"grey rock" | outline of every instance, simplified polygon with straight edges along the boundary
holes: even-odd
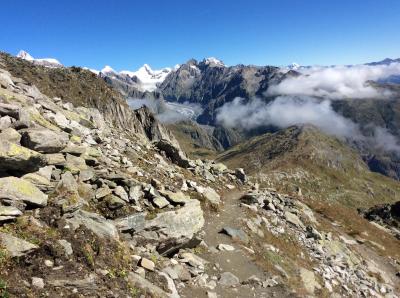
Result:
[[[74,174],[78,174],[79,172],[83,170],[87,170],[88,168],[85,161],[86,160],[81,157],[76,156],[69,154],[66,155],[66,159],[65,168],[66,168]]]
[[[126,205],[126,202],[120,198],[114,195],[110,195],[112,194],[108,195],[104,199],[106,203],[108,208],[111,210],[115,210],[121,208]]]
[[[196,233],[200,231],[204,224],[203,212],[200,205],[200,202],[196,200],[192,200],[188,203],[185,206],[177,210],[160,213],[153,219],[145,221],[145,225],[144,229],[133,235],[136,237],[147,239],[148,235],[152,235],[151,238],[157,241],[158,246],[156,247],[161,254],[168,254],[177,249],[190,242]]]
[[[235,175],[238,179],[244,183],[247,181],[247,177],[245,173],[243,168],[238,168],[236,169],[235,170]]]
[[[71,214],[66,214],[64,217],[69,224],[74,228],[72,229],[77,229],[81,225],[85,226],[89,230],[90,230],[100,238],[110,238],[115,240],[119,239],[118,231],[112,221],[108,220],[101,216],[95,213],[91,213],[83,210],[79,210]]]
[[[246,233],[242,230],[229,227],[224,227],[221,232],[231,237],[233,238],[231,239],[236,239],[241,241],[245,243],[249,243],[249,239]]]
[[[132,285],[137,287],[143,290],[148,294],[154,297],[170,297],[170,295],[159,287],[147,280],[140,275],[136,273],[131,272],[128,276],[128,280]]]
[[[45,285],[43,278],[36,277],[32,277],[32,283],[31,281],[32,286],[38,289],[42,289],[46,286]]]
[[[303,283],[304,287],[307,291],[309,293],[314,295],[315,289],[321,289],[321,285],[317,282],[315,275],[313,272],[308,270],[304,268],[300,268],[300,277]]]
[[[92,179],[95,175],[94,171],[93,170],[89,168],[90,169],[82,170],[80,171],[79,176],[79,180],[82,181],[87,181]]]
[[[239,278],[237,277],[233,274],[229,272],[225,272],[223,273],[222,273],[219,279],[219,282],[222,286],[229,287],[235,286],[239,284],[240,282]]]
[[[3,116],[5,117],[0,117],[0,131],[10,128],[12,125],[12,118],[8,116]]]
[[[45,154],[45,157],[47,161],[48,166],[49,165],[65,165],[66,161],[64,155],[61,153],[56,153],[52,154]]]
[[[8,141],[0,139],[0,162],[2,170],[14,170],[25,173],[37,171],[41,167],[46,166],[46,161],[43,155],[37,152]]]
[[[184,204],[190,201],[190,197],[179,191],[179,192],[166,191],[164,190],[165,191],[160,191],[160,194],[167,198],[168,200],[174,204]]]
[[[48,284],[54,287],[61,287],[84,290],[97,290],[98,288],[98,284],[96,283],[97,277],[95,274],[90,274],[84,278],[74,279],[51,279],[47,280]]]
[[[20,178],[12,177],[6,177],[4,178],[0,178],[0,201],[15,202],[22,202],[30,206],[39,207],[43,207],[47,205],[47,201],[48,197],[35,186],[30,182]]]
[[[156,196],[158,197],[153,198],[153,204],[159,208],[161,209],[164,208],[169,205],[169,201],[165,198],[161,196]]]
[[[145,221],[146,213],[136,213],[138,214],[133,214],[124,218],[120,218],[114,221],[116,227],[122,232],[138,232],[144,229],[145,227]]]
[[[129,202],[129,197],[125,190],[122,186],[117,186],[113,191],[116,196],[117,196],[126,202]]]
[[[1,130],[0,136],[0,140],[1,140],[10,141],[8,142],[19,144],[21,139],[21,136],[15,129],[11,128],[8,128]]]
[[[171,159],[171,161],[181,167],[185,168],[189,168],[191,165],[188,159],[185,154],[181,149],[170,142],[170,141],[162,139],[154,144],[160,150],[164,152],[165,152],[166,156]]]
[[[155,266],[154,262],[146,258],[141,258],[140,262],[139,263],[140,266],[150,271],[154,271],[155,267]]]
[[[18,209],[12,206],[0,206],[0,216],[18,216],[22,215],[22,212]]]
[[[219,205],[221,200],[220,201],[220,196],[214,189],[210,187],[206,187],[205,189],[204,187],[203,195],[206,200],[212,205],[214,206],[218,206]]]
[[[19,119],[19,116],[20,106],[12,104],[2,103],[0,101],[0,116],[9,116],[16,119]]]
[[[62,239],[58,240],[57,239],[57,243],[61,246],[63,247],[65,254],[66,258],[67,257],[73,254],[73,251],[71,243],[66,240]]]
[[[39,248],[38,247],[37,245],[36,245],[21,239],[13,236],[9,234],[0,232],[0,242],[2,246],[6,249],[8,254],[12,257],[20,257],[30,253],[31,252]]]
[[[137,203],[144,195],[141,185],[135,185],[131,187],[130,186],[129,195],[129,199],[132,201]]]
[[[26,180],[30,182],[37,187],[42,191],[48,191],[52,189],[54,187],[53,186],[50,181],[50,180],[41,175],[37,172],[35,173],[29,173],[22,176],[22,179]]]
[[[22,145],[36,151],[43,153],[56,153],[60,151],[65,148],[69,140],[68,135],[62,132],[55,132],[51,130],[47,129],[28,129],[23,131],[21,142]]]
[[[301,220],[298,217],[298,216],[293,213],[289,212],[290,211],[285,211],[284,215],[287,221],[290,223],[303,229],[305,229],[305,227]]]
[[[98,200],[99,199],[103,198],[112,193],[112,191],[109,187],[105,186],[106,187],[102,187],[98,189],[97,190],[95,196]]]

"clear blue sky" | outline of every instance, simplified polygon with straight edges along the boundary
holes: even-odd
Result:
[[[15,1],[2,1],[0,8],[0,50],[15,54],[23,48],[35,57],[54,57],[66,65],[86,66],[101,69],[106,63],[118,70],[135,69],[145,63],[157,68],[184,62],[192,57],[198,59],[210,56],[218,57],[229,65],[237,64],[284,65],[295,62],[305,65],[318,64],[349,64],[380,60],[386,57],[400,58],[400,0],[197,0],[120,1],[116,0],[48,0],[36,1],[19,0]]]

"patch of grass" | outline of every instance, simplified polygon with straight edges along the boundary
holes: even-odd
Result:
[[[7,284],[4,280],[0,278],[0,298],[9,298],[10,296],[10,295],[7,289]]]
[[[84,245],[82,252],[86,262],[89,266],[93,268],[95,264],[94,256],[94,252],[90,244],[88,244],[88,243]]]
[[[128,285],[128,290],[131,296],[134,297],[139,297],[140,291],[139,289],[134,286],[130,285]]]

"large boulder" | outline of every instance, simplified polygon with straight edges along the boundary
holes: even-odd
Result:
[[[25,255],[29,253],[38,248],[38,246],[19,238],[13,236],[9,234],[0,232],[0,245],[5,248],[8,254],[12,257],[20,257]]]
[[[17,105],[9,104],[0,102],[0,116],[9,116],[16,119],[19,119],[19,115],[20,107]]]
[[[47,205],[47,201],[48,197],[41,191],[29,181],[15,177],[6,177],[4,178],[0,178],[0,201],[6,201],[11,204],[15,203],[22,202],[30,206],[39,207],[43,207]]]
[[[57,132],[47,129],[39,129],[28,129],[24,130],[21,141],[22,145],[29,148],[42,153],[56,153],[62,150],[66,147],[69,140],[68,134],[61,132]]]
[[[0,140],[4,140],[8,141],[12,143],[19,143],[21,139],[21,135],[14,129],[10,127],[1,131],[0,136]]]
[[[46,161],[45,157],[41,154],[37,152],[8,141],[6,140],[0,139],[0,170],[4,170],[6,171],[11,170],[25,173],[28,172],[33,172],[46,165]]]
[[[100,238],[109,238],[117,240],[119,239],[118,231],[113,222],[106,219],[98,214],[85,211],[79,210],[71,214],[67,214],[64,216],[67,222],[71,225],[73,229],[77,229],[81,225],[91,231],[95,234]]]
[[[174,211],[169,211],[157,214],[155,218],[148,220],[144,220],[144,214],[135,216],[135,217],[130,216],[124,219],[118,220],[117,225],[121,230],[130,231],[134,231],[133,234],[134,238],[152,243],[157,246],[159,253],[166,255],[175,252],[180,248],[189,244],[196,234],[200,231],[204,224],[203,212],[200,205],[200,202],[196,200],[190,200],[181,208]]]
[[[188,168],[192,166],[191,165],[188,159],[183,151],[168,140],[163,139],[155,143],[155,145],[159,150],[163,151],[166,155],[171,161],[179,166],[184,168]]]

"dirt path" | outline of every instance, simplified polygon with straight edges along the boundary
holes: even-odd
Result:
[[[239,206],[239,199],[242,193],[238,191],[233,191],[223,196],[223,204],[218,212],[205,212],[205,218],[206,222],[204,227],[205,235],[204,240],[210,248],[208,252],[198,255],[212,264],[205,272],[210,276],[215,276],[219,278],[220,274],[226,272],[230,272],[239,278],[240,282],[246,281],[249,277],[254,276],[263,281],[270,277],[268,273],[263,271],[253,260],[254,256],[245,249],[242,243],[233,240],[228,236],[219,232],[225,227],[229,227],[238,229],[243,228],[243,222],[241,219],[245,217],[245,210]],[[225,287],[217,281],[217,286],[214,290],[202,288],[187,287],[181,294],[182,297],[207,297],[207,291],[217,293],[218,297],[284,297],[288,295],[287,291],[280,287],[266,288],[253,288],[252,286],[239,284],[235,287]],[[227,244],[234,247],[235,251],[221,251],[214,249],[220,244]],[[220,270],[213,270],[213,265],[217,265]]]

